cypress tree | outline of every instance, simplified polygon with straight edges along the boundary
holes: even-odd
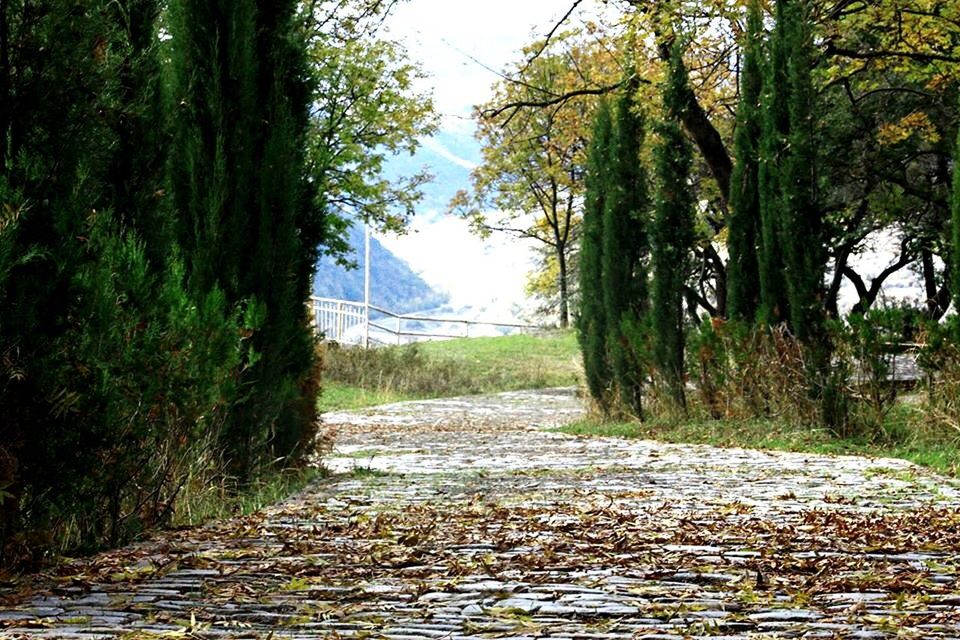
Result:
[[[683,306],[685,279],[694,237],[693,202],[689,181],[692,159],[692,149],[680,126],[684,93],[687,89],[687,72],[682,59],[682,47],[678,41],[672,48],[664,97],[664,119],[659,128],[660,142],[656,150],[656,171],[657,185],[651,257],[653,270],[652,321],[655,340],[654,356],[658,367],[676,404],[685,407],[684,379],[684,357],[685,339],[683,323]]]
[[[769,45],[769,56],[762,92],[762,121],[760,147],[760,160],[758,173],[761,223],[761,247],[759,268],[761,291],[761,318],[772,326],[787,320],[789,309],[784,271],[781,225],[781,174],[788,141],[790,121],[788,94],[787,61],[789,54],[785,37],[787,0],[779,0],[776,5],[776,21]]]
[[[266,459],[287,458],[308,442],[314,420],[312,391],[307,385],[313,361],[312,339],[307,326],[305,303],[322,227],[305,176],[303,149],[311,94],[305,82],[304,44],[295,25],[295,0],[177,0],[170,5],[174,80],[174,147],[171,155],[170,178],[178,218],[178,237],[185,254],[191,286],[200,295],[220,288],[232,304],[248,303],[255,326],[250,341],[252,351],[239,386],[241,390],[224,434],[224,444],[235,475],[248,479]]]
[[[71,521],[72,539],[90,549],[105,542],[114,543],[165,518],[162,511],[147,516],[149,497],[162,502],[181,486],[179,453],[193,447],[196,425],[213,423],[221,392],[218,361],[209,355],[218,336],[225,336],[225,361],[236,352],[236,327],[231,323],[197,322],[205,304],[175,305],[170,294],[182,285],[167,243],[152,241],[165,225],[158,205],[162,181],[162,130],[156,114],[159,66],[156,55],[158,3],[145,0],[82,3],[47,0],[32,3],[0,3],[0,203],[0,308],[0,369],[12,365],[14,373],[0,382],[0,404],[4,409],[0,479],[11,495],[0,518],[0,538],[19,527],[47,529],[56,537],[58,522]],[[146,259],[144,244],[156,259]]]
[[[727,227],[729,256],[728,279],[728,312],[731,319],[752,321],[756,319],[761,299],[760,270],[758,253],[761,249],[760,237],[762,233],[759,179],[760,144],[762,121],[760,106],[762,86],[762,15],[758,0],[751,0],[748,9],[746,40],[743,49],[743,62],[740,81],[740,97],[734,143],[736,160],[731,183],[730,210]]]
[[[259,207],[255,198],[258,109],[256,89],[256,29],[254,0],[175,0],[169,9],[173,71],[172,104],[173,136],[169,174],[175,212],[177,240],[183,252],[191,291],[197,299],[213,291],[222,290],[229,305],[248,301],[249,292],[241,287],[242,271],[253,262],[252,242],[256,239],[255,215]],[[223,434],[226,461],[231,471],[242,479],[248,479],[267,439],[263,431],[247,422],[234,405]],[[241,388],[246,392],[252,385],[249,365]],[[229,403],[235,405],[238,399],[234,396]]]
[[[166,154],[169,144],[164,118],[161,80],[160,45],[158,22],[161,11],[161,0],[118,0],[109,6],[114,32],[113,45],[118,54],[115,83],[116,102],[113,127],[117,141],[110,163],[107,177],[110,185],[109,204],[124,229],[134,231],[143,242],[146,254],[155,270],[163,268],[170,255],[172,229],[168,210],[161,206],[164,190]]]
[[[253,191],[256,180],[255,156],[259,109],[257,91],[255,0],[176,0],[169,5],[173,68],[173,147],[171,153],[170,180],[177,221],[177,238],[184,252],[192,288],[202,292],[222,287],[231,303],[245,297],[240,285],[242,269],[252,260],[250,245],[255,237],[254,215],[257,209]]]
[[[72,288],[71,275],[85,258],[86,220],[105,203],[104,165],[113,141],[102,114],[109,109],[107,91],[110,68],[102,38],[109,30],[100,18],[108,3],[93,2],[86,6],[64,0],[43,0],[25,8],[22,3],[0,3],[0,177],[0,206],[16,218],[16,233],[8,250],[13,263],[0,298],[4,303],[0,329],[0,345],[13,345],[23,357],[24,372],[12,380],[0,404],[4,409],[4,443],[33,442],[38,449],[27,455],[39,464],[44,458],[43,448],[55,441],[61,425],[53,418],[49,402],[54,390],[42,387],[40,380],[52,339],[63,331],[70,304],[78,295]],[[50,475],[58,471],[56,462],[46,462]],[[67,469],[61,482],[72,481]]]
[[[790,313],[789,318],[791,329],[800,340],[809,345],[823,341],[823,280],[826,262],[826,255],[822,236],[823,220],[818,201],[816,170],[815,127],[814,120],[816,97],[810,72],[816,61],[813,45],[809,6],[807,0],[791,0],[784,10],[786,48],[789,52],[787,72],[789,127],[789,150],[782,165],[782,179],[781,236]]]
[[[606,198],[604,205],[602,259],[604,314],[607,320],[607,351],[612,372],[622,405],[638,417],[642,417],[642,363],[638,360],[637,345],[632,344],[630,327],[636,327],[648,309],[649,299],[645,259],[649,249],[647,234],[649,199],[647,189],[647,177],[639,156],[645,135],[644,121],[634,108],[635,83],[631,81],[616,103],[614,135],[610,150],[610,165]]]
[[[953,185],[951,202],[952,222],[953,274],[952,282],[955,310],[960,310],[960,130],[958,130],[957,139],[953,161]],[[958,327],[958,337],[960,337],[960,327]]]
[[[113,141],[102,117],[108,108],[109,60],[103,38],[110,30],[100,21],[107,2],[76,3],[63,0],[46,0],[30,3],[0,3],[0,210],[0,228],[3,278],[0,282],[0,367],[13,369],[0,383],[0,481],[14,498],[5,499],[0,520],[0,538],[9,533],[20,498],[35,501],[21,510],[40,523],[50,510],[61,515],[75,513],[76,493],[84,489],[93,456],[88,453],[98,442],[90,434],[99,426],[101,415],[74,414],[62,393],[72,379],[53,374],[64,365],[64,356],[53,346],[77,311],[75,301],[85,295],[71,277],[86,261],[87,222],[104,202],[104,166]]]
[[[604,287],[603,260],[604,236],[604,221],[613,127],[610,107],[605,99],[601,99],[594,121],[585,175],[585,196],[580,257],[580,312],[577,320],[578,338],[581,348],[587,385],[592,397],[606,414],[609,409],[608,396],[612,375],[606,351],[608,325],[603,297]]]
[[[320,391],[315,369],[314,337],[308,321],[307,305],[312,277],[318,259],[324,224],[308,174],[305,152],[312,92],[307,80],[306,42],[297,18],[298,0],[259,0],[258,7],[259,93],[264,96],[262,148],[258,164],[258,235],[254,267],[247,272],[246,288],[266,306],[266,321],[262,331],[254,337],[254,346],[262,356],[250,376],[258,385],[259,394],[247,416],[253,424],[271,424],[269,458],[297,462],[313,448],[317,425],[316,398]]]

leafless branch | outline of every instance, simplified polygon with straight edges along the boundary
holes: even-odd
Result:
[[[530,67],[544,52],[549,46],[560,27],[569,19],[583,1],[584,0],[575,0],[570,8],[564,15],[553,27],[545,37],[544,40],[533,55],[528,59],[520,70],[518,75],[522,76]]]

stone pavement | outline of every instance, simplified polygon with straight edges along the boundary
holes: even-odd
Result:
[[[543,430],[579,417],[581,403],[568,391],[556,390],[404,404],[326,416],[338,444],[325,463],[336,473],[289,500],[256,515],[187,532],[174,533],[90,560],[84,580],[63,578],[0,611],[0,638],[387,638],[391,639],[576,638],[960,638],[960,489],[956,483],[897,460],[871,460],[569,437]]]

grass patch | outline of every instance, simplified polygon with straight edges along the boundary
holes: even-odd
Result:
[[[321,413],[342,410],[351,410],[403,401],[422,399],[422,395],[400,393],[385,389],[367,389],[357,386],[334,382],[328,382],[324,387],[318,402],[318,408]]]
[[[582,376],[579,351],[575,335],[571,330],[537,335],[521,335],[486,338],[468,338],[371,349],[328,346],[324,356],[325,385],[319,403],[321,412],[354,409],[397,401],[576,385]]]
[[[590,419],[562,427],[558,431],[574,435],[645,439],[678,444],[702,444],[716,446],[835,455],[853,455],[904,459],[944,474],[956,477],[960,476],[960,439],[953,434],[929,428],[920,409],[901,402],[890,412],[883,431],[871,437],[837,437],[828,430],[800,427],[773,419],[727,420],[697,419],[681,420],[651,420],[645,423],[627,422],[606,422]]]
[[[582,366],[579,348],[574,331],[563,331],[540,335],[517,335],[500,337],[461,339],[423,343],[421,347],[426,357],[456,362],[472,377],[494,390],[502,391],[570,386],[577,385],[582,379]]]
[[[226,481],[199,487],[191,487],[185,491],[178,510],[171,524],[175,527],[192,527],[208,522],[246,515],[277,503],[300,491],[313,481],[326,475],[325,469],[311,468],[286,470],[269,476],[243,488],[238,488],[234,483]]]

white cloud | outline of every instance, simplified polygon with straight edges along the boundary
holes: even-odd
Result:
[[[435,139],[431,138],[424,138],[419,141],[422,146],[427,149],[457,165],[472,171],[477,167],[477,163],[461,157],[452,152]]]
[[[457,121],[469,120],[472,107],[487,100],[500,72],[509,64],[521,61],[521,47],[545,35],[570,7],[572,0],[485,0],[481,2],[462,0],[411,0],[397,6],[387,24],[387,34],[406,46],[412,58],[419,62],[430,77],[425,88],[433,88],[436,105],[445,118],[445,124],[454,127]],[[588,1],[574,16],[572,24],[599,6],[596,1]]]
[[[512,308],[526,299],[524,289],[526,275],[534,266],[529,245],[500,237],[485,241],[472,234],[466,222],[453,216],[442,216],[434,222],[429,222],[424,218],[415,219],[410,232],[402,237],[390,236],[377,238],[392,252],[404,260],[432,286],[451,295],[451,306],[456,308],[468,306],[487,310],[483,320],[513,320]]]

